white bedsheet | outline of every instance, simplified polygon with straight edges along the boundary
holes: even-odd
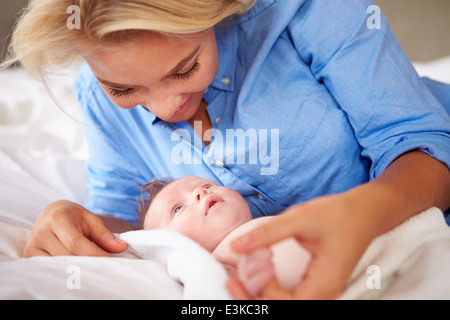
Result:
[[[57,89],[55,95],[64,112],[59,109],[48,96],[45,88],[21,70],[0,71],[0,299],[182,299],[187,298],[208,299],[212,296],[195,284],[199,279],[169,268],[168,260],[146,255],[143,260],[129,254],[106,258],[80,257],[38,257],[27,259],[20,258],[24,245],[37,215],[47,204],[58,199],[66,199],[82,203],[86,194],[84,164],[88,156],[81,117],[71,90],[74,72],[54,81]],[[450,263],[450,235],[441,213],[435,209],[430,209],[374,242],[356,268],[342,299],[433,299],[437,298],[450,299],[450,274],[447,270]],[[418,73],[450,83],[450,57],[427,64],[417,64]],[[205,274],[206,284],[217,289],[217,297],[227,298],[222,279],[213,280]],[[189,259],[180,254],[176,242],[170,250],[149,240],[149,245],[157,249],[152,252],[178,252],[178,259]],[[187,287],[199,287],[199,292],[184,292]],[[221,266],[210,261],[213,270],[217,271]],[[368,266],[376,266],[374,273],[368,273]],[[376,275],[376,270],[380,271],[379,290]],[[188,239],[179,242],[180,248],[186,245]]]

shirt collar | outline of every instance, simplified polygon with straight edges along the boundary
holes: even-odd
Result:
[[[250,20],[261,13],[274,4],[277,0],[258,0],[252,8],[247,12],[244,15],[240,16],[238,22],[241,23],[245,23],[245,22]],[[298,1],[300,0],[295,0]]]
[[[229,92],[234,92],[236,62],[237,56],[237,25],[234,24],[230,26],[217,26],[214,28],[218,54],[219,58],[219,65],[217,74],[210,86],[216,89]]]
[[[219,58],[219,66],[217,74],[210,86],[216,89],[228,92],[233,92],[235,87],[236,73],[235,74],[238,52],[238,32],[239,24],[245,23],[261,13],[274,4],[276,0],[258,0],[251,10],[241,16],[222,23],[214,28]]]

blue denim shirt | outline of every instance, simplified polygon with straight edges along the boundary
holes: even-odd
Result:
[[[276,214],[293,204],[326,194],[341,192],[377,177],[399,156],[411,150],[420,149],[450,166],[450,119],[445,107],[450,110],[450,86],[436,83],[419,77],[395,38],[383,14],[378,29],[368,27],[368,7],[375,4],[368,0],[259,0],[253,9],[231,22],[215,27],[220,64],[217,76],[204,95],[214,138],[207,149],[188,122],[168,123],[162,121],[141,106],[126,110],[112,105],[86,64],[81,69],[74,87],[82,109],[91,156],[87,164],[89,193],[85,206],[94,213],[107,213],[133,222],[140,186],[157,177],[201,176],[238,191],[245,197],[254,217]]]

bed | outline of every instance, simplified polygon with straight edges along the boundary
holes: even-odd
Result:
[[[130,249],[125,253],[108,258],[92,257],[45,257],[21,258],[23,248],[38,212],[51,202],[60,199],[66,199],[82,203],[86,194],[84,164],[88,155],[81,116],[71,89],[77,66],[72,66],[62,75],[50,79],[51,91],[59,106],[54,103],[45,87],[20,69],[0,71],[0,85],[2,92],[0,99],[0,299],[231,299],[225,288],[226,274],[222,266],[205,251],[187,238],[167,231],[157,230],[143,234],[138,232],[118,235],[130,243]],[[440,210],[431,208],[374,241],[356,267],[340,299],[450,299],[450,230]],[[450,56],[435,61],[415,64],[419,73],[450,84]]]

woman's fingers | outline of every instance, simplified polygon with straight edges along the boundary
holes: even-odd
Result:
[[[278,299],[286,300],[287,299],[310,300],[319,299],[333,299],[337,298],[344,288],[346,278],[333,271],[333,265],[329,263],[326,259],[319,258],[312,260],[308,270],[301,282],[292,292],[288,292],[276,284],[272,284],[264,289],[263,294],[268,298],[273,300]]]
[[[42,249],[37,248],[33,247],[33,248],[24,249],[22,256],[23,258],[27,258],[35,256],[51,256],[48,252]]]
[[[97,216],[92,214],[88,214],[86,218],[89,228],[85,231],[85,235],[90,239],[96,243],[99,247],[106,251],[110,253],[119,253],[125,251],[129,245],[125,241],[118,239],[104,224],[101,218]]]
[[[273,279],[273,280],[269,282],[262,292],[262,299],[265,300],[291,300],[295,299],[295,298],[292,293],[287,291],[281,287],[275,279]]]
[[[262,247],[267,247],[273,244],[290,237],[302,237],[303,231],[302,220],[297,218],[297,213],[289,209],[282,214],[281,214],[271,221],[259,226],[247,234],[236,239],[231,245],[234,250],[239,253],[247,253]]]
[[[261,293],[258,299],[265,300],[289,300],[296,299],[294,295],[281,288],[275,278],[272,278],[261,292]],[[236,278],[232,278],[227,282],[226,287],[228,291],[235,300],[248,300],[253,299],[247,292],[244,287],[242,283]]]
[[[62,223],[54,226],[54,231],[60,242],[70,255],[101,256],[110,256],[109,252],[115,253],[124,251],[127,247],[126,243],[116,238],[104,225],[100,218],[86,210],[81,214],[79,221],[75,220],[72,224],[69,216],[67,223]]]
[[[42,232],[34,236],[32,245],[29,240],[23,251],[23,257],[26,258],[34,256],[48,256],[67,255],[71,254],[61,242],[58,238],[53,232],[49,232],[45,234]]]
[[[239,280],[235,278],[232,278],[226,283],[226,287],[228,291],[234,299],[239,300],[250,300],[251,298],[248,294]]]
[[[23,257],[28,257],[36,255],[74,255],[97,256],[110,256],[108,252],[115,253],[123,252],[127,247],[127,243],[121,240],[117,239],[111,231],[107,229],[100,218],[76,203],[61,200],[53,203],[43,210],[36,220],[35,224],[23,252]]]

